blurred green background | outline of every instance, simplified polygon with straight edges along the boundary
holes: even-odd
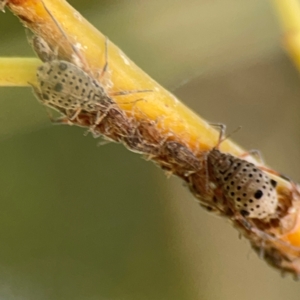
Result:
[[[204,299],[208,300],[299,299],[300,286],[290,278],[282,279],[278,273],[269,267],[251,251],[247,241],[238,239],[238,234],[226,221],[205,213],[176,178],[166,179],[162,171],[116,144],[96,147],[98,141],[89,136],[85,137],[81,128],[51,125],[44,108],[36,101],[29,88],[1,88],[0,133],[0,208],[0,299],[58,300],[62,299],[105,300],[135,300]],[[175,94],[203,117],[212,122],[222,122],[228,125],[228,132],[241,124],[244,128],[233,138],[247,149],[259,148],[270,166],[300,181],[300,170],[295,167],[300,158],[299,143],[300,77],[280,45],[281,37],[278,23],[270,2],[257,0],[219,0],[91,1],[72,0],[72,4],[141,67],[165,87],[172,89],[186,79],[187,83],[176,90]],[[33,56],[32,52],[26,41],[23,29],[18,20],[8,11],[0,16],[1,56]]]

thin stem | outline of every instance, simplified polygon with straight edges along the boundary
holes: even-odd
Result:
[[[36,67],[42,63],[36,58],[22,58],[0,57],[0,86],[27,86],[31,83],[36,83]]]

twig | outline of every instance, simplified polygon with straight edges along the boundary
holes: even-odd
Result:
[[[208,152],[217,145],[218,137],[218,132],[183,104],[170,93],[164,89],[127,58],[124,53],[113,44],[109,43],[108,63],[110,76],[108,85],[103,87],[112,95],[120,91],[141,90],[149,89],[153,92],[142,95],[142,101],[136,101],[136,95],[130,94],[123,96],[112,97],[108,107],[103,102],[97,111],[78,110],[71,121],[66,109],[54,105],[50,106],[60,111],[63,115],[59,122],[87,127],[95,136],[102,135],[108,139],[123,143],[130,150],[143,154],[168,172],[182,178],[188,185],[192,193],[200,202],[202,206],[229,219],[238,230],[248,239],[255,250],[270,263],[279,269],[291,272],[298,276],[300,272],[300,225],[298,221],[300,205],[300,190],[298,186],[276,172],[265,167],[261,169],[277,182],[278,207],[275,218],[267,220],[246,219],[234,210],[233,206],[217,184],[211,177],[206,162]],[[57,50],[57,56],[71,62],[74,58],[74,47],[78,49],[89,69],[89,74],[96,78],[103,67],[105,60],[105,37],[91,25],[77,12],[63,0],[49,1],[44,1],[46,5],[62,28],[68,39],[63,37],[61,32],[40,1],[32,0],[10,0],[7,4],[13,13],[18,16],[24,25],[29,28],[38,36],[43,38],[53,49]],[[28,82],[32,83],[37,64],[35,59],[25,67],[20,65],[23,71],[21,79],[12,79],[9,84],[24,85]],[[241,157],[246,152],[229,140],[225,140],[220,146],[220,150]],[[0,71],[0,84],[6,84],[9,72],[3,72],[4,77]],[[254,163],[259,164],[254,158],[249,157]],[[95,123],[95,119],[99,119],[99,123]]]

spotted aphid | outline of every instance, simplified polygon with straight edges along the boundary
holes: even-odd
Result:
[[[221,129],[219,141],[216,147],[215,147],[207,154],[207,165],[209,174],[215,183],[222,191],[225,197],[235,209],[241,213],[244,217],[262,219],[275,217],[278,200],[276,189],[277,182],[269,177],[268,174],[252,163],[247,161],[219,151],[218,148],[222,140],[225,129],[225,125],[220,125]]]
[[[82,64],[88,71],[88,67],[84,59],[78,50],[69,40],[67,36],[51,13],[42,1],[40,1],[49,15],[68,42],[73,50],[75,57],[73,56],[74,63],[58,59],[54,52],[42,38],[36,36],[32,39],[31,43],[36,53],[44,63],[37,69],[37,78],[39,85],[33,87],[40,101],[49,106],[63,110],[70,120],[74,120],[82,110],[88,112],[96,112],[95,125],[99,124],[111,106],[115,104],[111,97],[112,96],[124,95],[143,92],[147,92],[150,90],[142,90],[124,91],[113,93],[106,92],[102,85],[83,69]],[[107,58],[107,38],[105,44],[105,63],[100,77],[102,78],[108,67]]]
[[[80,68],[69,62],[61,60],[54,60],[50,62],[46,62],[37,69],[37,78],[39,83],[39,87],[34,89],[43,103],[49,106],[59,107],[65,109],[71,120],[74,119],[81,110],[92,112],[98,111],[106,105],[113,104],[112,99],[106,94],[104,90],[96,81]]]

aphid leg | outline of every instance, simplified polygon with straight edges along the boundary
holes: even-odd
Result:
[[[69,118],[65,116],[63,116],[56,118],[53,117],[52,110],[51,110],[47,107],[46,106],[46,111],[51,122],[55,125],[63,125],[61,124],[69,125],[73,125],[73,121],[72,123]]]
[[[295,184],[289,177],[274,170],[264,166],[259,166],[260,169],[268,173],[272,174],[285,180],[291,183],[291,185],[294,185],[295,187]]]
[[[94,130],[96,126],[97,127],[99,125],[108,114],[110,109],[112,108],[110,107],[108,107],[105,112],[99,111],[97,113],[96,118],[94,124],[91,129]]]
[[[259,257],[260,259],[264,259],[265,255],[266,239],[262,238],[261,240],[259,253]]]
[[[265,163],[261,153],[259,150],[255,149],[252,149],[248,151],[239,156],[241,158],[245,158],[250,155],[251,156],[253,156],[260,164],[264,164]]]
[[[132,94],[139,93],[149,92],[153,92],[154,91],[149,89],[145,89],[143,90],[130,90],[126,91],[112,92],[108,94],[111,96],[120,96]]]
[[[39,88],[33,84],[29,82],[28,83],[32,88],[39,101],[43,103],[44,104],[46,104],[44,100],[43,99],[42,93],[41,92]]]
[[[205,192],[208,192],[209,190],[209,172],[207,160],[208,153],[205,153],[203,156],[203,158],[205,162],[205,170],[206,178],[205,182],[206,180],[205,185]]]
[[[226,126],[225,124],[219,123],[211,123],[208,125],[214,126],[212,127],[217,127],[219,130],[219,136],[217,144],[215,147],[217,150],[219,146],[223,141],[225,136]]]
[[[103,81],[102,80],[104,77],[107,71],[108,67],[108,39],[105,35],[105,62],[102,70],[99,76],[99,81]]]
[[[78,108],[73,111],[72,109],[71,113],[67,112],[69,113],[67,114],[70,120],[71,121],[75,120],[78,116],[82,110],[81,107],[78,107]]]
[[[104,52],[105,60],[103,68],[99,76],[99,81],[101,82],[106,74],[108,69],[108,39],[109,38],[105,37],[105,50]],[[109,96],[119,96],[132,94],[137,93],[149,92],[153,92],[154,91],[149,89],[145,89],[143,90],[133,90],[127,91],[113,92],[109,93]]]
[[[43,0],[41,0],[41,2],[44,8],[62,35],[66,40],[70,46],[74,53],[77,59],[77,61],[75,58],[75,62],[78,66],[79,63],[77,62],[80,61],[81,62],[83,66],[82,66],[85,71],[89,72],[90,68],[89,68],[86,60],[83,55],[82,55],[78,49],[70,40],[68,36],[62,28],[59,23],[45,4]],[[81,67],[80,65],[79,67]]]
[[[237,127],[237,128],[227,135],[225,137],[226,126],[225,124],[219,123],[210,123],[211,126],[219,128],[220,132],[218,142],[216,146],[213,148],[218,149],[220,145],[220,144],[226,140],[235,133],[241,129],[241,126]]]
[[[274,240],[275,238],[268,234],[260,230],[254,226],[247,220],[243,216],[239,214],[235,214],[234,219],[235,219],[241,222],[241,224],[246,230],[251,232],[255,234],[256,236],[260,238],[260,239],[259,245],[260,243],[259,251],[259,255],[258,253],[259,258],[264,259],[265,253],[266,241],[269,240]]]
[[[103,120],[108,114],[110,110],[114,108],[118,108],[118,105],[115,103],[111,104],[108,104],[108,107],[105,107],[105,111],[101,110],[101,107],[99,107],[99,109],[97,112],[97,113],[94,124],[89,130],[89,131],[94,132],[94,130]],[[145,99],[141,98],[130,102],[121,103],[123,104],[127,104],[136,103],[136,102],[144,100]],[[80,114],[80,111],[79,112]]]
[[[260,246],[259,257],[263,259],[265,255],[265,251],[266,241],[272,242],[276,242],[284,246],[294,250],[300,252],[300,248],[296,246],[291,246],[291,244],[287,243],[287,242],[280,239],[280,236],[275,236],[271,234],[265,232],[252,225],[251,223],[242,216],[241,215],[237,215],[233,217],[238,220],[238,222],[239,220],[246,230],[250,231],[255,234],[255,235],[261,239],[260,243],[261,247]]]

